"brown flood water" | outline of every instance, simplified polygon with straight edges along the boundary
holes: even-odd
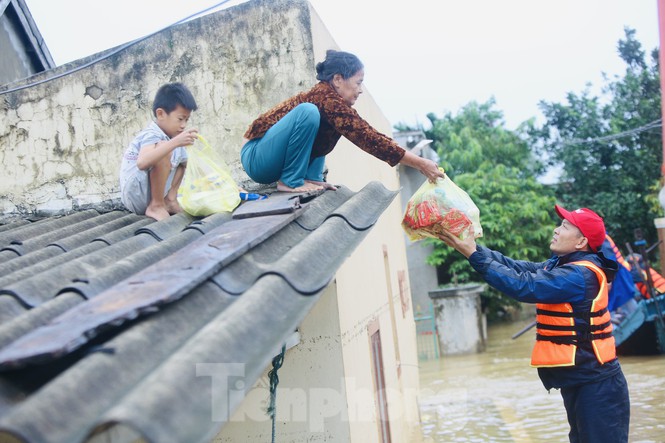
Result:
[[[453,442],[504,443],[524,443],[567,442],[568,426],[559,390],[546,391],[538,378],[536,369],[529,367],[530,353],[534,338],[533,330],[514,340],[510,337],[529,322],[489,326],[487,351],[482,354],[444,356],[437,360],[421,360],[420,365],[420,413],[425,443]],[[665,443],[665,355],[632,357],[620,356],[619,359],[628,382],[631,401],[630,443]]]

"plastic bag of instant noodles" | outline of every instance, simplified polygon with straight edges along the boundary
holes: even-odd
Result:
[[[221,157],[200,134],[198,140],[188,151],[188,161],[183,180],[178,190],[177,199],[184,211],[193,216],[206,216],[221,212],[231,212],[242,202],[238,187],[233,179],[229,168]]]
[[[469,234],[469,229],[472,225],[474,229],[474,236],[477,238],[482,236],[479,210],[467,193],[446,176],[437,180],[436,183],[426,182],[415,192],[408,202],[402,222],[402,227],[412,241],[420,240],[427,237],[438,238],[437,234],[445,230],[462,239],[466,238]]]

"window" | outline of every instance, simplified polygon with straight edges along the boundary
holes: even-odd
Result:
[[[385,382],[383,363],[380,333],[378,329],[378,320],[375,320],[376,328],[370,328],[370,337],[372,364],[372,368],[376,403],[378,411],[380,440],[383,443],[391,443],[388,408],[388,402],[386,397]]]

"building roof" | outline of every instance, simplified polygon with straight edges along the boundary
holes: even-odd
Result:
[[[0,16],[6,19],[16,33],[16,38],[20,40],[36,72],[40,72],[46,70],[54,68],[56,65],[40,32],[24,0],[0,0]]]
[[[232,215],[224,213],[197,220],[182,213],[159,222],[122,211],[103,213],[92,210],[31,222],[23,220],[0,227],[0,441],[49,442],[80,442],[94,436],[124,435],[128,441],[189,442],[208,441],[215,436],[285,342],[290,337],[344,262],[397,194],[374,181],[356,193],[345,187],[306,198],[278,193],[263,201],[243,203]]]

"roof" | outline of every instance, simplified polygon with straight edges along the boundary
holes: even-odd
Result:
[[[356,193],[344,187],[315,196],[296,197],[277,193],[262,201],[243,203],[232,215],[224,213],[197,220],[182,213],[159,222],[122,211],[103,213],[91,210],[30,223],[26,219],[0,228],[0,441],[49,442],[79,442],[94,434],[121,435],[158,442],[195,442],[212,440],[242,400],[245,391],[254,385],[278,350],[304,318],[347,257],[352,253],[396,195],[375,181]],[[210,377],[218,377],[226,383],[213,382]]]
[[[16,37],[22,41],[26,50],[26,56],[28,56],[37,72],[54,68],[56,65],[40,32],[30,12],[25,0],[2,0],[0,3],[0,16],[6,16],[14,27],[16,33]]]

